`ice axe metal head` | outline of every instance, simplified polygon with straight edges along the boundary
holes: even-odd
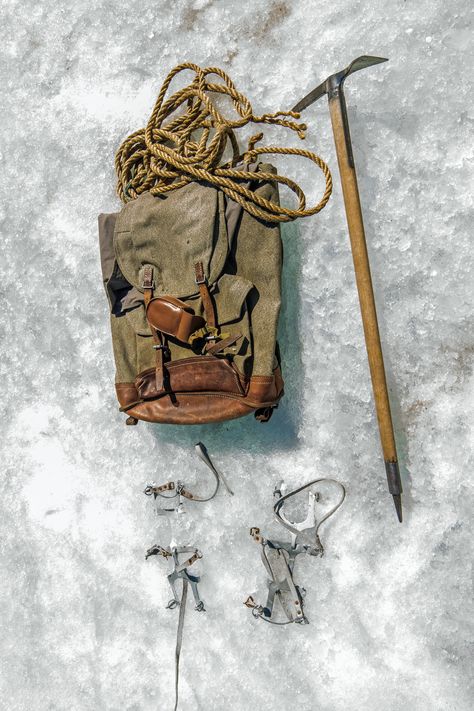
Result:
[[[344,81],[350,74],[373,65],[388,61],[386,58],[367,56],[364,55],[355,59],[343,70],[331,75],[323,82],[295,105],[292,110],[296,112],[301,112],[321,97],[328,93],[328,99],[342,86]]]
[[[384,58],[368,56],[364,55],[355,59],[343,70],[331,75],[323,82],[294,106],[292,110],[299,113],[323,96],[327,94],[330,105],[333,101],[337,101],[340,106],[345,141],[349,165],[353,168],[354,164],[347,111],[344,97],[343,88],[344,81],[350,74],[373,65],[388,61]]]

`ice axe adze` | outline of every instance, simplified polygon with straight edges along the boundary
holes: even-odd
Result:
[[[379,57],[361,56],[353,61],[347,68],[330,76],[293,107],[293,111],[300,112],[327,93],[342,187],[358,292],[379,428],[387,476],[389,490],[393,497],[398,519],[402,522],[402,511],[401,498],[402,490],[388,394],[368,256],[350,135],[349,125],[343,87],[345,79],[354,72],[388,60]]]

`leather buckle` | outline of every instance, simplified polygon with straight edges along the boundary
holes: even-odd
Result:
[[[198,285],[206,284],[207,282],[202,262],[197,262],[195,265],[195,283]]]

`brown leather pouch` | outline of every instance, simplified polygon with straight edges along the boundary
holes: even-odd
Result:
[[[205,319],[200,316],[195,315],[194,310],[181,300],[171,296],[164,296],[151,299],[147,307],[146,316],[148,321],[156,330],[173,337],[182,342],[188,343],[191,334],[205,326]]]
[[[239,396],[244,396],[244,386],[237,373],[226,359],[219,359],[212,356],[198,356],[171,362],[166,364],[169,385],[169,389],[174,393],[193,392],[208,392],[229,393]],[[135,380],[135,386],[139,399],[146,399],[155,398],[164,394],[166,390],[156,391],[155,369],[150,369],[141,373]]]

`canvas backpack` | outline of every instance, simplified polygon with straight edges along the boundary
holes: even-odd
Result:
[[[178,190],[156,196],[147,191],[125,205],[120,212],[99,215],[99,237],[103,280],[109,304],[112,341],[116,369],[115,386],[120,410],[127,415],[127,424],[136,424],[138,420],[177,424],[198,424],[224,421],[253,413],[260,422],[267,422],[283,394],[283,386],[277,341],[277,329],[281,298],[282,249],[279,224],[257,219],[217,188],[194,180]],[[278,187],[276,183],[254,179],[249,172],[249,187],[258,194],[278,204]],[[268,164],[258,163],[249,170],[276,173],[275,169]]]

